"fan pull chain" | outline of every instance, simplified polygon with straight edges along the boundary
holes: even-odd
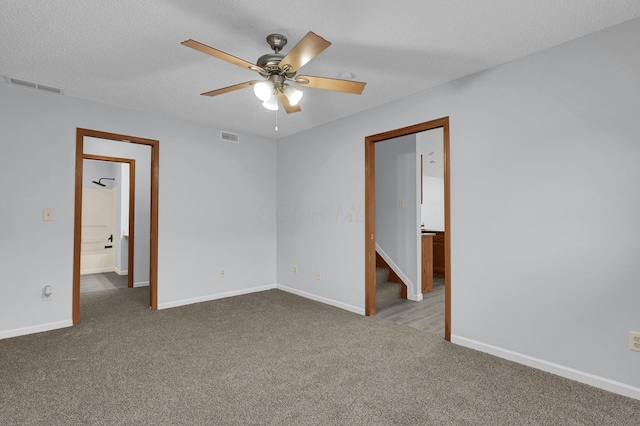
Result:
[[[276,110],[276,113],[275,128],[276,133],[278,130],[278,123],[277,125],[278,119],[278,110]]]

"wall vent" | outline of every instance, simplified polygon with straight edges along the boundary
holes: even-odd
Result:
[[[19,79],[6,76],[6,79],[8,83],[22,86],[31,88],[45,91],[58,94],[62,94],[63,93],[62,89],[57,88],[32,82]]]
[[[221,140],[226,141],[237,143],[239,143],[239,134],[230,133],[230,132],[221,131],[220,138]]]

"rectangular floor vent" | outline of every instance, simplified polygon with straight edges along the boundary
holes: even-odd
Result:
[[[59,94],[63,93],[62,89],[57,88],[40,84],[11,77],[6,77],[6,79],[9,83],[26,87],[32,88],[49,92]]]
[[[220,139],[224,141],[234,142],[235,143],[239,143],[239,134],[230,133],[230,132],[221,131],[221,134]]]

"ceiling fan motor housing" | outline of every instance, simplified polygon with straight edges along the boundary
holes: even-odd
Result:
[[[257,60],[256,65],[257,65],[267,71],[271,72],[279,70],[278,65],[284,57],[284,55],[275,53],[269,53],[262,56]]]
[[[284,35],[278,34],[271,34],[265,38],[274,52],[263,55],[256,61],[256,65],[267,71],[267,75],[263,74],[264,77],[268,77],[275,74],[284,75],[288,78],[295,76],[295,72],[291,73],[287,73],[287,70],[279,67],[280,63],[285,56],[279,53],[287,43],[287,39]]]

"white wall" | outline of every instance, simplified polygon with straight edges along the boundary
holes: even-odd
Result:
[[[317,204],[330,213],[350,205],[360,210],[364,203],[364,137],[449,115],[451,126],[452,334],[455,342],[479,348],[640,398],[640,353],[628,350],[629,330],[640,330],[638,311],[640,259],[640,146],[637,126],[640,109],[640,20],[635,20],[586,37],[278,141],[278,205],[295,206]],[[310,217],[283,217],[278,224],[278,281],[336,303],[364,310],[364,222],[325,221]],[[323,267],[323,280],[290,275],[290,264]]]
[[[436,128],[416,134],[417,145],[417,149],[422,158],[422,185],[421,222],[424,228],[433,231],[445,231],[444,220],[444,134],[442,128]]]
[[[381,255],[407,285],[408,297],[415,300],[420,293],[419,268],[418,260],[421,254],[418,250],[417,239],[420,232],[416,208],[419,203],[418,195],[417,179],[419,172],[416,168],[416,135],[410,135],[376,143],[375,148],[375,209],[376,217],[375,234],[376,242]]]
[[[151,147],[147,145],[136,144],[90,137],[85,137],[84,142],[84,153],[97,155],[131,159],[135,159],[135,184],[134,239],[134,275],[133,279],[134,287],[149,285],[150,249],[150,196],[151,174]],[[122,245],[127,244],[123,236],[119,234],[117,237]],[[117,251],[116,256],[121,258],[122,253]],[[115,168],[116,163],[112,163]]]
[[[129,245],[127,237],[129,236],[129,204],[130,176],[130,167],[128,163],[118,163],[118,179],[120,184],[117,187],[116,203],[117,207],[116,224],[116,239],[120,242],[116,246],[116,258],[115,262],[116,272],[123,275],[128,273],[128,259]]]
[[[71,325],[75,151],[76,127],[160,140],[158,299],[161,308],[271,287],[275,284],[276,217],[260,216],[262,210],[275,210],[276,192],[276,146],[273,140],[241,133],[239,144],[220,141],[220,129],[185,122],[6,84],[0,84],[0,192],[3,201],[0,205],[0,268],[4,272],[0,284],[0,338]],[[41,301],[41,291],[47,283],[53,286],[52,301]],[[41,220],[44,207],[54,208],[54,220],[49,223]],[[226,268],[226,278],[219,278],[219,267]],[[31,267],[35,258],[38,268]]]
[[[349,135],[340,134],[341,126],[321,126],[294,137],[278,140],[277,211],[264,213],[278,216],[277,257],[277,282],[285,289],[356,312],[364,313],[364,235],[363,182],[364,142],[360,137],[361,133],[348,128]],[[354,221],[348,221],[348,211],[354,211]],[[321,281],[315,278],[315,270],[321,270]],[[298,267],[298,274],[293,274],[292,269],[294,265]],[[346,139],[353,143],[344,143]]]
[[[421,223],[425,229],[433,231],[444,231],[444,179],[423,175],[422,178],[423,203],[421,205]]]

